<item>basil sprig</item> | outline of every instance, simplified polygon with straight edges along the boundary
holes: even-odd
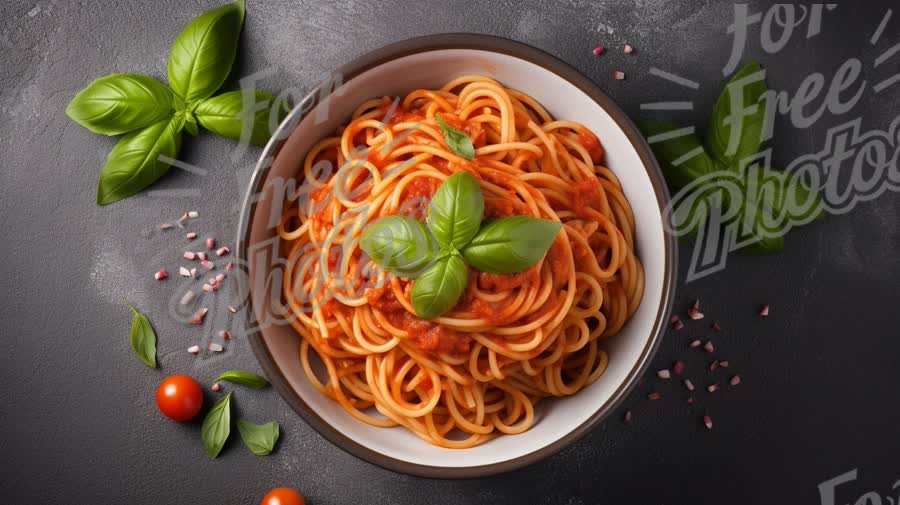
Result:
[[[231,370],[220,375],[214,382],[226,381],[246,386],[255,389],[261,389],[265,387],[270,383],[264,378],[252,373],[235,370]]]
[[[277,422],[273,421],[262,425],[258,425],[242,420],[238,420],[237,424],[240,436],[244,444],[254,454],[258,456],[265,456],[271,453],[275,446],[279,438],[280,432],[280,428]]]
[[[156,368],[156,343],[157,337],[149,321],[132,306],[128,305],[134,315],[130,335],[130,342],[133,349],[140,360],[148,366],[152,368]]]
[[[210,458],[215,459],[222,449],[230,434],[231,428],[231,404],[232,392],[229,392],[226,396],[217,402],[209,411],[203,421],[201,428],[201,436],[204,447]]]
[[[758,63],[751,62],[740,69],[730,78],[713,108],[705,145],[693,134],[675,134],[666,136],[680,128],[675,123],[660,121],[639,121],[638,124],[660,164],[668,184],[675,190],[681,189],[695,180],[716,172],[731,172],[740,174],[744,178],[746,193],[739,203],[730,201],[726,191],[720,204],[727,208],[739,204],[739,232],[741,236],[754,236],[755,240],[748,249],[755,252],[774,252],[784,248],[783,230],[786,220],[822,216],[822,205],[818,193],[782,172],[766,167],[757,171],[766,184],[750,180],[742,164],[761,150],[769,106],[767,102],[767,86],[764,79],[764,71]],[[705,215],[693,215],[703,210],[702,203],[697,199],[697,206],[688,210],[690,218],[678,220],[693,226],[690,233],[705,222]],[[728,120],[732,115],[732,93],[740,92],[739,106],[743,107],[739,125]],[[789,201],[797,204],[799,208],[787,208]]]
[[[111,151],[99,178],[97,200],[98,205],[106,205],[136,194],[164,175],[171,167],[160,158],[176,159],[181,146],[182,131],[197,136],[200,126],[218,135],[263,146],[270,136],[269,124],[278,124],[286,113],[285,107],[274,107],[275,101],[271,94],[259,91],[245,95],[253,98],[254,103],[245,103],[245,96],[240,90],[213,96],[226,80],[234,62],[245,11],[243,0],[238,0],[202,14],[191,22],[176,39],[170,52],[167,75],[171,89],[152,77],[132,74],[113,74],[94,81],[74,96],[65,111],[70,118],[93,132],[108,135],[126,134]]]
[[[441,117],[440,113],[436,113],[436,119],[438,124],[451,151],[460,156],[468,160],[473,160],[475,156],[475,150],[471,139],[463,132],[448,126]]]
[[[483,224],[484,200],[477,180],[467,172],[457,172],[449,177],[437,190],[429,206],[426,225],[410,217],[391,216],[382,218],[371,224],[362,235],[360,246],[376,264],[399,275],[416,279],[411,294],[411,301],[417,316],[426,319],[433,319],[452,309],[467,288],[468,276],[467,263],[478,270],[491,273],[506,274],[521,272],[540,261],[550,248],[561,228],[561,222],[518,216],[496,220]],[[439,247],[434,246],[432,240],[436,240]]]

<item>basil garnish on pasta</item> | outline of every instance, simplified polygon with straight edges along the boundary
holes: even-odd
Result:
[[[468,160],[473,160],[475,156],[475,150],[471,140],[464,132],[453,128],[447,125],[441,117],[439,112],[435,116],[439,126],[451,151],[460,156]]]

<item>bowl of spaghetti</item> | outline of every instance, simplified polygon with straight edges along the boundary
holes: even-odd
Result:
[[[589,80],[556,58],[524,44],[484,35],[450,34],[415,38],[369,53],[338,70],[294,108],[270,141],[254,171],[239,223],[238,258],[245,274],[240,282],[251,345],[275,389],[319,433],[349,453],[390,470],[427,477],[458,478],[495,474],[533,463],[572,443],[611,413],[634,387],[652,357],[666,325],[677,263],[673,241],[664,231],[663,217],[668,195],[661,173],[646,143],[622,111]]]

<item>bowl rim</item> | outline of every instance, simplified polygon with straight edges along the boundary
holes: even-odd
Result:
[[[248,339],[259,363],[275,390],[314,430],[337,447],[358,458],[391,471],[426,478],[453,479],[485,477],[507,472],[533,464],[562,450],[587,434],[619,406],[635,387],[650,363],[662,339],[672,302],[678,263],[674,237],[663,231],[664,257],[663,284],[655,321],[648,341],[626,378],[614,391],[608,400],[584,422],[553,442],[516,458],[484,465],[460,467],[446,467],[420,464],[397,459],[373,450],[349,438],[321,418],[290,385],[264,342],[260,331],[256,327],[246,275],[238,275],[238,288],[244,302],[240,309],[245,317]],[[366,71],[394,59],[424,52],[452,49],[466,49],[493,52],[519,58],[549,70],[578,88],[608,113],[635,149],[648,174],[659,206],[661,219],[670,196],[660,168],[645,139],[621,108],[593,82],[570,65],[544,51],[523,43],[491,35],[464,33],[445,33],[415,37],[390,44],[362,55],[337,69],[332,75],[340,75],[345,83]],[[246,272],[250,227],[256,206],[256,198],[276,156],[287,139],[312,107],[324,86],[318,84],[289,113],[273,134],[256,163],[240,211],[236,249],[237,265]]]

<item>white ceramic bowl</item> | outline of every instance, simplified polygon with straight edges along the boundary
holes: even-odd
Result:
[[[238,258],[249,276],[240,284],[248,299],[245,307],[253,349],[274,387],[305,420],[330,441],[360,458],[395,471],[428,477],[451,478],[491,475],[530,464],[557,451],[576,440],[609,414],[635,385],[651,359],[666,325],[677,263],[672,238],[664,232],[662,210],[669,199],[665,183],[648,146],[630,120],[604,93],[574,69],[544,52],[513,41],[483,35],[447,34],[410,39],[365,55],[335,72],[333,83],[318,87],[290,113],[266,148],[256,168],[243,208],[238,238]],[[403,428],[375,428],[351,418],[340,405],[317,392],[305,378],[298,359],[299,337],[289,326],[272,323],[264,281],[255,286],[247,279],[270,279],[274,268],[277,276],[277,240],[270,218],[273,212],[279,216],[277,197],[268,189],[282,181],[295,177],[308,147],[347,121],[353,109],[366,100],[386,95],[404,95],[415,88],[436,88],[462,74],[484,74],[533,97],[556,118],[577,121],[595,133],[603,142],[608,166],[617,174],[635,214],[637,253],[645,269],[645,291],[640,307],[620,333],[604,343],[610,359],[608,368],[598,381],[571,397],[540,402],[534,426],[522,435],[501,436],[473,449],[451,450],[431,446]]]

